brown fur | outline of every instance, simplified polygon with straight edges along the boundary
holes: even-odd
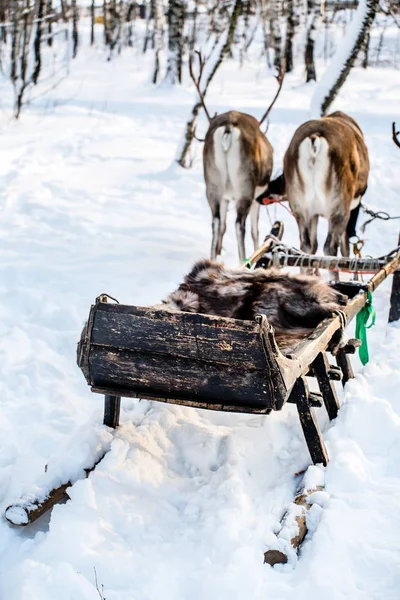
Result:
[[[325,210],[329,225],[328,235],[324,247],[325,254],[336,256],[339,244],[343,256],[349,256],[349,245],[346,229],[351,209],[360,202],[367,188],[369,169],[368,151],[360,127],[351,117],[339,111],[322,118],[306,122],[296,130],[284,158],[284,176],[288,201],[295,216],[299,227],[301,248],[304,252],[314,254],[317,249],[317,226],[319,214],[309,214],[299,199],[302,193],[307,193],[299,168],[299,147],[308,137],[312,142],[319,138],[324,138],[328,145],[329,168],[325,184],[326,201]]]
[[[207,197],[212,213],[212,227],[213,231],[211,251],[211,258],[214,259],[221,253],[223,237],[226,229],[226,219],[227,205],[229,198],[234,201],[237,213],[236,230],[239,256],[242,261],[245,257],[245,249],[244,242],[246,218],[252,209],[252,235],[255,249],[258,245],[258,228],[259,206],[255,201],[255,196],[262,192],[268,185],[271,175],[273,163],[273,149],[267,138],[260,130],[258,121],[251,115],[235,111],[229,111],[213,118],[206,135],[203,153],[203,163]],[[235,173],[230,172],[228,167],[217,164],[216,158],[215,135],[220,128],[225,137],[239,132],[239,165]],[[230,150],[224,153],[226,165]]]
[[[241,269],[232,269],[214,261],[204,260],[196,263],[177,290],[171,294],[163,301],[167,309],[208,314],[247,320],[253,320],[256,314],[266,314],[270,323],[275,329],[278,343],[287,353],[313,330],[321,321],[346,302],[346,297],[338,293],[317,277],[286,274],[274,269],[257,269],[253,271]]]

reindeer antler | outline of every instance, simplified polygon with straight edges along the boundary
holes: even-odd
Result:
[[[400,141],[398,138],[398,137],[400,133],[398,130],[396,133],[396,129],[395,122],[393,122],[392,125],[392,138],[395,144],[399,147],[400,147]]]
[[[285,71],[281,68],[276,76],[277,81],[279,85],[278,89],[270,105],[265,113],[259,122],[260,126],[268,116],[272,109],[281,91],[285,75]]]
[[[196,132],[197,130],[196,125],[193,130],[193,135],[194,139],[195,139],[199,142],[203,143],[205,140],[205,138],[201,138],[197,137]]]
[[[199,51],[195,51],[195,53],[198,57],[199,61],[199,74],[197,79],[195,78],[193,70],[193,55],[190,55],[189,62],[189,72],[192,79],[198,92],[200,99],[202,105],[206,115],[209,122],[212,120],[210,116],[204,100],[204,97],[200,87],[200,82],[201,78],[204,68],[204,61],[202,56]]]

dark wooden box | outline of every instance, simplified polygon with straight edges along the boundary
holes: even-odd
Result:
[[[269,369],[260,332],[260,324],[255,321],[244,321],[206,315],[181,312],[174,313],[151,308],[97,302],[91,309],[89,317],[78,346],[78,363],[93,391],[120,396],[130,396],[147,398],[205,408],[241,412],[267,412],[271,409],[276,408]]]

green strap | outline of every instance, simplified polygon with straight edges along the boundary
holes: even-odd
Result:
[[[243,262],[247,267],[248,265],[248,268],[251,268],[252,264],[251,260],[249,258],[245,258]]]
[[[372,295],[370,291],[367,291],[367,300],[365,305],[357,315],[356,320],[356,333],[355,331],[356,338],[360,339],[361,345],[359,348],[359,357],[363,365],[367,364],[369,357],[367,340],[366,329],[370,328],[375,324],[376,316],[376,312],[372,305]],[[371,323],[368,326],[368,322],[371,317]]]

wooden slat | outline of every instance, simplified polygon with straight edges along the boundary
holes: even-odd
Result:
[[[358,273],[365,273],[377,272],[388,262],[384,259],[374,259],[372,258],[358,259],[347,257],[318,256],[314,255],[294,255],[278,253],[275,257],[271,256],[265,258],[266,267],[271,267],[274,263],[274,258],[281,267],[307,267],[340,271],[341,270]]]
[[[340,403],[336,391],[334,383],[329,379],[329,371],[330,367],[326,352],[321,352],[314,361],[313,367],[323,398],[324,403],[330,420],[335,419],[340,408]]]
[[[325,467],[328,463],[328,455],[314,410],[310,405],[309,398],[309,392],[307,383],[304,377],[297,379],[292,392],[292,401],[296,404],[300,421],[313,464],[323,464]]]
[[[108,304],[104,303],[99,305],[94,318],[91,340],[93,345],[133,350],[140,352],[188,358],[210,362],[216,362],[242,368],[244,364],[257,369],[264,369],[265,361],[261,346],[258,325],[253,321],[241,321],[206,315],[179,312],[175,313],[147,308]]]
[[[214,404],[245,405],[256,408],[272,408],[265,372],[256,370],[239,369],[234,365],[224,365],[184,359],[180,357],[146,354],[117,349],[109,349],[93,346],[90,356],[91,381],[94,387],[114,389],[116,396],[121,395],[119,389],[126,388],[143,395],[147,394],[193,401],[201,401]]]
[[[158,396],[147,393],[137,393],[131,389],[125,388],[119,388],[118,390],[102,387],[96,387],[94,386],[90,388],[92,392],[103,395],[115,395],[117,392],[122,397],[127,397],[135,398],[146,401],[153,401],[181,405],[194,408],[199,408],[207,410],[251,414],[269,414],[272,409],[261,407],[256,408],[248,404],[242,405],[230,405],[204,402],[185,399],[184,400],[172,397],[173,396],[167,397],[162,395]]]

